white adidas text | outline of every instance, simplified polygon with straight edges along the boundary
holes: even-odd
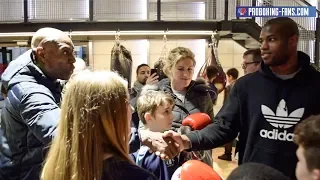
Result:
[[[265,105],[261,105],[261,110],[263,115],[265,119],[272,127],[277,129],[268,130],[264,129],[260,129],[260,137],[272,140],[287,141],[293,141],[293,135],[292,130],[289,131],[285,130],[291,128],[295,125],[300,121],[304,113],[305,109],[306,108],[299,108],[289,113],[287,107],[286,102],[283,98],[279,103],[275,111],[272,110],[272,109]]]
[[[287,130],[282,131],[284,132],[279,132],[278,129],[273,129],[273,131],[270,131],[263,129],[260,132],[260,136],[267,139],[277,140],[284,141],[293,141],[293,138],[294,134],[292,133],[287,133]]]

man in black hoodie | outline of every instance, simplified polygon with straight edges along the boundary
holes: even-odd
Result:
[[[180,146],[180,150],[205,150],[218,147],[234,139],[239,132],[239,164],[250,162],[256,162],[265,164],[277,169],[293,179],[295,179],[295,170],[297,159],[295,152],[297,147],[293,142],[293,131],[295,126],[306,118],[311,115],[320,113],[319,103],[320,101],[320,73],[311,66],[309,57],[305,54],[297,51],[299,32],[297,25],[292,19],[288,18],[280,17],[268,21],[263,27],[260,35],[261,45],[262,62],[259,71],[244,76],[237,81],[234,86],[229,97],[215,118],[214,123],[199,131],[194,131],[189,134],[181,136],[173,132],[167,132],[162,136],[166,139],[169,137],[173,138]],[[157,141],[157,148],[150,142],[155,136],[146,139],[142,131],[141,139],[153,147],[154,152],[158,150],[157,154],[172,156],[174,148],[169,144],[175,144],[169,141]]]

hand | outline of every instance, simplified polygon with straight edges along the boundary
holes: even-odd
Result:
[[[175,143],[175,141],[170,137],[163,137],[163,134],[158,132],[153,132],[146,130],[140,130],[140,135],[142,144],[148,146],[152,152],[156,152],[154,153],[159,156],[163,159],[171,159],[175,157],[180,152],[179,149],[179,144]]]
[[[146,84],[151,85],[156,84],[158,81],[159,75],[158,77],[156,73],[155,73],[153,74],[147,78]]]
[[[173,139],[175,142],[175,143],[179,144],[180,152],[184,150],[192,148],[191,147],[191,143],[188,137],[184,135],[182,135],[176,132],[169,130],[171,131],[167,131],[163,133],[163,138],[169,138],[169,137]]]

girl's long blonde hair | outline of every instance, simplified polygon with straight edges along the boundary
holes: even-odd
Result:
[[[57,136],[54,138],[46,159],[41,175],[41,180],[100,180],[102,175],[103,167],[103,159],[104,153],[109,153],[122,160],[131,162],[128,145],[129,137],[129,122],[127,114],[128,110],[128,93],[126,81],[117,74],[113,72],[104,71],[102,72],[94,72],[86,71],[77,74],[69,81],[66,92],[63,96],[60,119],[57,129]]]

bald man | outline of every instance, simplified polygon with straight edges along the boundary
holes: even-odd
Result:
[[[66,34],[59,30],[51,28],[44,28],[37,31],[32,38],[31,49],[12,62],[5,71],[2,76],[2,83],[8,91],[1,117],[2,117],[1,126],[3,133],[2,142],[0,152],[3,157],[0,164],[0,179],[13,180],[38,180],[42,162],[46,154],[47,148],[55,134],[60,112],[59,104],[61,97],[61,85],[57,79],[68,80],[73,72],[75,60],[74,53],[74,46],[71,40]]]

